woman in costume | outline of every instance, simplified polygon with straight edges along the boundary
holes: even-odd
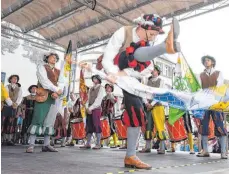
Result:
[[[86,145],[81,147],[81,148],[86,149],[90,149],[91,147],[91,138],[93,133],[96,133],[96,146],[92,148],[95,149],[100,149],[101,147],[101,134],[102,130],[101,127],[101,123],[100,119],[102,110],[101,111],[101,106],[102,100],[105,94],[104,88],[101,86],[102,80],[100,76],[98,75],[93,75],[92,78],[93,83],[93,87],[91,89],[90,87],[89,93],[88,106],[87,110],[86,127],[87,137],[87,141]]]
[[[45,56],[44,57],[44,62],[47,64],[42,65],[38,65],[37,69],[38,87],[39,93],[37,93],[32,122],[28,130],[28,133],[30,133],[30,143],[29,148],[25,151],[28,153],[33,153],[35,144],[36,136],[39,135],[43,134],[44,136],[44,144],[42,148],[42,152],[58,152],[57,150],[50,146],[50,138],[54,133],[54,124],[52,125],[49,124],[45,125],[48,118],[49,114],[48,114],[51,109],[55,107],[55,100],[62,94],[62,90],[58,86],[57,82],[61,71],[54,67],[59,59],[58,55],[54,53],[50,53],[49,55]],[[56,114],[50,116],[55,117],[57,113],[56,111],[56,113]],[[41,93],[42,95],[39,94]]]
[[[144,15],[135,20],[138,26],[127,26],[123,27],[116,31],[110,39],[104,53],[102,64],[105,71],[108,75],[106,79],[112,83],[116,83],[116,77],[123,76],[131,76],[135,79],[140,79],[147,74],[148,74],[153,70],[154,66],[150,61],[156,57],[165,53],[173,54],[177,52],[179,45],[176,41],[179,33],[179,25],[177,20],[173,20],[173,23],[171,29],[165,42],[162,43],[153,47],[147,46],[149,41],[154,41],[157,35],[164,33],[162,29],[162,19],[157,15]],[[126,156],[124,162],[125,167],[137,168],[142,169],[151,169],[151,166],[147,164],[142,162],[136,155],[136,146],[139,136],[140,128],[146,124],[143,103],[141,98],[129,93],[130,92],[122,88],[125,101],[126,112],[124,114],[124,121],[128,128],[127,145],[127,149]]]
[[[17,84],[19,80],[19,76],[17,75],[11,75],[8,80],[8,82],[11,84],[7,85],[6,89],[13,104],[12,105],[12,106],[5,105],[3,106],[2,115],[3,134],[3,139],[5,144],[6,143],[8,145],[14,145],[13,138],[14,138],[13,136],[15,132],[15,128],[17,123],[16,114],[17,116],[17,109],[20,104],[21,104],[22,98],[22,91],[20,87]]]
[[[199,128],[200,133],[202,136],[202,140],[203,152],[197,155],[199,157],[208,157],[210,156],[208,150],[208,141],[209,127],[209,123],[210,117],[212,117],[215,127],[215,136],[220,137],[221,151],[221,158],[223,159],[227,159],[226,143],[227,131],[224,126],[224,113],[210,110],[207,110],[204,115],[204,117],[201,121],[200,130]],[[216,61],[214,57],[210,56],[206,55],[208,56],[204,56],[200,59],[205,68],[204,72],[200,73],[200,77],[202,89],[206,89],[210,87],[220,86],[224,84],[224,80],[222,74],[222,72],[215,70]]]
[[[22,137],[22,144],[28,144],[28,136],[29,136],[27,132],[29,127],[31,124],[33,116],[34,107],[35,103],[36,91],[38,87],[37,85],[31,85],[28,89],[28,90],[30,94],[23,99],[22,106],[24,110],[24,118],[23,122],[21,135]]]
[[[117,146],[117,134],[116,136],[115,129],[113,119],[115,114],[115,110],[114,105],[117,101],[117,96],[116,98],[112,92],[114,91],[114,86],[111,84],[106,84],[105,87],[106,92],[106,96],[103,98],[101,106],[102,106],[102,116],[107,117],[108,117],[109,121],[111,136],[113,137],[114,145],[109,147],[114,148],[118,147]]]

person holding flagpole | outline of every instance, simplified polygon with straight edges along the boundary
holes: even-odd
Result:
[[[35,144],[36,136],[39,135],[44,134],[44,144],[42,148],[42,152],[59,152],[51,146],[50,145],[50,138],[54,133],[54,123],[53,125],[49,127],[45,127],[44,123],[46,118],[48,114],[51,109],[51,105],[55,105],[55,100],[62,94],[62,90],[61,89],[57,84],[60,73],[59,69],[55,68],[55,66],[59,59],[58,55],[54,53],[50,53],[49,55],[45,55],[43,61],[44,59],[45,64],[43,65],[38,65],[37,70],[38,86],[36,100],[34,108],[32,123],[28,129],[28,133],[30,133],[30,137],[29,138],[30,144],[27,150],[25,151],[28,153],[33,153]]]

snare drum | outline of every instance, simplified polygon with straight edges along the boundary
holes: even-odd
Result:
[[[109,122],[107,117],[102,117],[100,118],[101,122],[101,127],[102,131],[101,136],[101,140],[102,140],[106,139],[110,137],[110,127]]]
[[[76,119],[75,119],[71,121],[72,135],[72,139],[77,140],[81,140],[85,138],[86,136],[85,126],[82,118],[78,118]]]
[[[166,120],[166,125],[169,135],[171,143],[172,142],[179,142],[187,139],[187,133],[184,125],[184,121],[182,117],[181,118],[177,120],[174,124],[175,125],[170,125],[168,122],[168,120]]]
[[[126,140],[127,138],[127,126],[124,125],[121,119],[121,116],[117,117],[116,117],[112,120],[114,120],[114,124],[117,135],[119,140]]]
[[[209,131],[208,140],[213,140],[215,138],[215,134],[214,130],[215,126],[213,121],[212,118],[213,117],[210,117],[209,124]],[[199,132],[200,132],[200,128],[201,122],[200,124],[200,119],[196,118],[194,118],[194,121],[197,127]]]

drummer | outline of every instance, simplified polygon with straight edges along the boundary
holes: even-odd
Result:
[[[102,133],[101,127],[101,123],[100,119],[102,110],[101,111],[101,106],[102,100],[105,94],[104,88],[101,86],[102,81],[101,77],[98,75],[93,75],[92,78],[93,83],[93,87],[89,89],[89,96],[87,112],[86,125],[87,137],[87,141],[86,145],[81,147],[81,148],[86,149],[90,149],[91,147],[91,138],[93,133],[96,133],[96,146],[92,148],[94,149],[101,149],[101,142],[100,144],[101,136],[101,131]]]
[[[157,130],[157,139],[160,140],[160,144],[158,152],[158,154],[165,154],[165,140],[166,140],[164,124],[165,126],[165,115],[164,106],[161,104],[155,101],[150,101],[145,99],[144,101],[146,108],[146,112],[147,120],[148,120],[144,134],[144,137],[146,141],[145,149],[144,147],[140,152],[143,153],[150,153],[152,147],[151,143],[152,139],[152,134],[154,127],[155,126]],[[159,66],[155,65],[154,69],[151,73],[151,75],[144,83],[151,87],[158,88],[165,88],[164,81],[159,77],[161,73],[161,70]]]
[[[106,92],[106,96],[103,98],[102,103],[102,116],[108,117],[109,121],[111,136],[113,137],[114,145],[109,147],[114,148],[118,147],[117,146],[117,135],[115,131],[114,122],[111,120],[114,118],[115,114],[115,110],[114,105],[117,101],[117,97],[115,97],[113,93],[114,89],[114,86],[111,84],[106,84],[105,87]]]

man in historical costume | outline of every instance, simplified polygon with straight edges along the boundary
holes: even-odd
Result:
[[[22,130],[21,134],[22,138],[22,144],[28,144],[28,136],[29,136],[27,132],[29,127],[31,124],[33,116],[34,107],[35,103],[36,91],[38,87],[37,85],[31,85],[28,89],[28,90],[30,94],[23,99],[22,105],[24,112],[24,118],[22,126]]]
[[[160,139],[160,147],[158,151],[158,154],[165,154],[165,142],[166,138],[165,127],[164,128],[165,122],[165,114],[164,107],[161,103],[153,101],[145,100],[144,101],[146,107],[146,111],[147,121],[146,130],[144,133],[144,137],[146,141],[146,147],[139,152],[144,153],[150,153],[151,151],[152,145],[151,143],[153,138],[154,138],[152,134],[153,134],[154,126],[156,127],[157,131],[156,136],[159,141]],[[153,70],[151,74],[153,75],[149,77],[147,82],[145,82],[147,85],[156,88],[165,88],[164,80],[159,77],[161,72],[161,70],[159,66],[155,65]]]
[[[18,106],[20,105],[23,98],[22,95],[22,91],[20,87],[17,84],[19,80],[19,76],[17,75],[11,75],[8,80],[8,81],[10,84],[6,86],[6,89],[12,102],[12,106],[5,105],[3,106],[2,115],[3,136],[3,141],[9,145],[14,145],[13,138],[14,138],[13,136],[15,132],[15,130],[14,130],[17,124],[17,118],[16,120],[17,110]]]
[[[91,147],[91,142],[92,134],[95,133],[96,133],[96,146],[92,148],[94,149],[100,149],[101,147],[101,134],[102,130],[101,127],[101,122],[100,120],[102,111],[101,106],[102,101],[105,94],[104,88],[101,86],[102,81],[101,77],[98,75],[94,75],[92,76],[93,86],[89,91],[87,114],[86,123],[87,141],[86,145],[81,147],[81,148],[86,149],[90,149]]]
[[[37,134],[38,135],[44,135],[44,144],[42,148],[43,153],[44,152],[57,152],[57,150],[50,146],[50,138],[54,133],[54,124],[48,127],[47,126],[43,124],[47,118],[48,114],[51,109],[54,104],[55,106],[55,100],[62,94],[62,90],[59,88],[57,84],[60,73],[60,69],[59,71],[55,66],[56,62],[60,59],[58,55],[54,53],[50,53],[48,56],[44,56],[44,62],[47,64],[42,65],[38,65],[37,70],[38,86],[38,90],[40,90],[42,94],[42,95],[39,95],[37,90],[37,93],[33,116],[32,122],[28,130],[28,133],[30,133],[30,145],[28,149],[25,151],[28,153],[33,153],[34,151],[35,142]],[[48,97],[43,98],[43,95],[47,96]],[[51,115],[56,118],[56,113],[55,115]]]
[[[133,21],[139,25],[137,26],[126,26],[121,28],[114,33],[109,42],[105,50],[102,62],[103,67],[105,71],[108,75],[107,80],[114,83],[116,76],[131,76],[136,78],[140,80],[144,76],[148,74],[153,70],[154,66],[150,61],[160,55],[167,53],[172,54],[176,53],[179,49],[179,45],[176,41],[179,34],[179,24],[177,20],[173,20],[170,31],[167,38],[163,43],[153,46],[147,46],[149,41],[154,41],[157,35],[164,33],[162,29],[162,19],[157,15],[152,14],[150,15],[145,15],[138,18]],[[127,91],[123,90],[123,94],[125,99],[125,103],[126,111],[124,115],[124,121],[128,128],[127,149],[126,156],[124,161],[125,167],[131,167],[143,169],[149,169],[152,167],[147,164],[142,162],[136,155],[136,146],[139,136],[141,126],[146,126],[145,117],[143,103],[141,98],[131,94]],[[119,55],[117,54],[122,53]]]
[[[209,127],[209,123],[210,117],[212,117],[215,127],[215,136],[220,137],[221,151],[221,158],[223,159],[227,159],[226,142],[227,142],[226,137],[227,139],[227,131],[224,126],[224,114],[225,113],[216,111],[215,111],[210,110],[206,111],[202,120],[201,121],[200,132],[202,136],[202,140],[203,152],[197,155],[199,157],[208,157],[210,156],[208,150],[208,141]],[[218,87],[224,84],[224,80],[222,74],[222,72],[215,70],[216,61],[214,57],[208,55],[201,58],[201,61],[205,68],[204,72],[200,73],[200,77],[202,89],[206,89],[208,88],[217,86]]]
[[[115,115],[115,110],[114,105],[117,101],[117,97],[115,97],[113,93],[114,89],[114,86],[111,84],[106,84],[105,87],[106,92],[106,96],[103,98],[102,103],[102,116],[107,117],[108,117],[109,121],[111,136],[113,137],[114,145],[109,147],[114,148],[118,147],[117,146],[117,143],[118,139],[115,130],[113,119]]]

